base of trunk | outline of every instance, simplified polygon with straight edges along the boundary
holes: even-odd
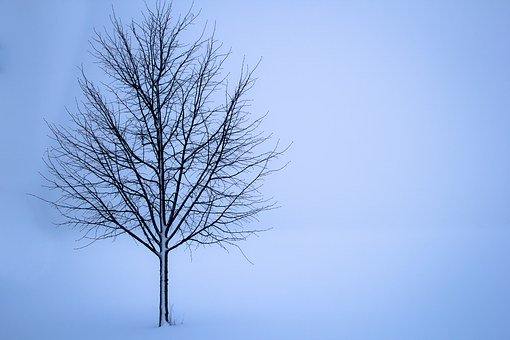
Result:
[[[159,326],[168,325],[173,325],[174,323],[170,312],[168,300],[169,300],[168,287],[168,253],[163,253],[160,257],[160,291],[159,298],[160,296],[159,311]]]

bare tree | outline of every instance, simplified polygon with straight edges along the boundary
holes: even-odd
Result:
[[[278,169],[270,169],[269,162],[285,152],[277,146],[264,149],[271,136],[259,130],[263,117],[252,118],[248,110],[250,102],[246,95],[254,84],[253,71],[243,64],[239,78],[230,86],[222,68],[230,53],[224,53],[213,32],[206,37],[206,29],[195,39],[183,42],[183,37],[197,18],[191,11],[175,19],[168,6],[160,5],[153,10],[147,9],[140,22],[132,21],[125,26],[113,13],[111,20],[114,29],[95,33],[91,52],[110,81],[93,83],[82,73],[80,80],[83,97],[74,112],[67,110],[72,121],[70,125],[49,124],[53,141],[45,159],[49,172],[44,176],[47,187],[58,192],[56,199],[47,200],[64,216],[60,224],[79,227],[85,240],[93,241],[127,235],[157,256],[160,266],[159,325],[173,322],[169,307],[168,261],[169,253],[181,246],[216,244],[225,247],[261,231],[249,226],[259,213],[276,206],[272,199],[265,199],[259,190],[265,177]]]

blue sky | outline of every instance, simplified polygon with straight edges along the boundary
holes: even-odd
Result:
[[[504,336],[500,327],[509,321],[501,308],[509,301],[508,284],[509,242],[505,241],[510,223],[510,43],[510,2],[500,1],[195,1],[194,7],[202,10],[201,20],[217,24],[217,36],[234,53],[227,69],[235,75],[244,54],[251,65],[263,57],[258,73],[259,80],[253,92],[254,112],[270,112],[265,127],[293,146],[288,155],[291,166],[268,182],[265,190],[281,202],[282,208],[265,216],[264,221],[277,228],[276,236],[263,236],[248,243],[249,250],[263,258],[258,266],[273,266],[260,255],[270,251],[297,279],[302,271],[286,257],[292,254],[312,266],[329,259],[345,270],[361,265],[350,273],[370,290],[370,281],[381,273],[372,271],[374,263],[389,267],[394,281],[407,283],[401,294],[383,284],[374,299],[392,295],[397,306],[380,312],[396,318],[355,319],[402,335],[406,326],[395,321],[407,314],[399,300],[416,297],[416,319],[408,326],[418,328],[420,319],[442,328],[439,318],[452,320],[454,333],[465,339],[491,328],[495,339]],[[42,279],[62,270],[56,257],[79,256],[83,263],[100,255],[118,259],[108,250],[71,251],[75,234],[58,233],[50,224],[52,211],[25,196],[40,189],[41,156],[49,142],[44,120],[65,121],[64,106],[72,106],[79,93],[76,80],[81,63],[94,77],[101,78],[86,52],[93,28],[107,25],[112,1],[2,1],[0,15],[0,209],[3,233],[0,243],[2,261],[1,282],[9,286],[30,281],[22,263]],[[271,274],[289,287],[289,301],[303,289],[341,290],[346,276],[326,275],[334,269],[318,266],[313,274],[321,282],[302,286],[262,270],[259,279]],[[138,1],[113,1],[114,8],[121,18],[137,17],[144,6]],[[373,311],[361,287],[350,304]],[[274,248],[275,241],[289,234],[297,241],[286,248]],[[28,239],[35,244],[30,249],[13,256]],[[189,2],[175,2],[175,13],[188,9]],[[327,242],[329,238],[338,239],[338,247]],[[434,338],[449,338],[444,331]],[[469,315],[469,308],[480,310]],[[423,281],[412,279],[422,274]],[[484,297],[474,301],[473,294]],[[325,280],[332,284],[325,289]]]
[[[264,57],[258,74],[260,81],[253,94],[256,112],[269,111],[268,130],[273,130],[285,141],[294,141],[294,149],[289,156],[294,164],[285,175],[301,184],[288,186],[286,181],[277,181],[277,190],[282,190],[281,200],[289,202],[290,198],[301,197],[300,202],[291,202],[292,209],[303,209],[301,205],[334,209],[351,223],[415,224],[418,217],[425,224],[505,224],[510,220],[506,203],[510,198],[509,182],[506,175],[510,169],[505,153],[509,145],[507,133],[510,122],[505,109],[508,105],[509,46],[505,43],[509,29],[509,7],[502,2],[349,2],[259,2],[247,3],[202,1],[194,4],[203,11],[202,19],[217,23],[218,37],[233,49],[231,69],[234,74],[243,55],[252,63]],[[61,119],[64,105],[71,105],[78,94],[76,83],[77,67],[83,63],[90,73],[95,71],[86,53],[92,28],[106,25],[110,5],[97,1],[58,1],[33,3],[21,1],[7,4],[10,14],[3,20],[2,47],[4,112],[16,110],[11,114],[5,114],[3,144],[14,139],[19,147],[1,155],[26,158],[32,166],[13,164],[6,170],[11,174],[27,171],[15,181],[28,181],[45,144],[45,133],[41,119]],[[137,16],[143,7],[135,1],[114,3],[117,13],[126,18]],[[35,138],[27,139],[13,127],[22,125]],[[186,10],[188,3],[178,3],[175,12]],[[362,220],[367,210],[371,212],[373,221]]]

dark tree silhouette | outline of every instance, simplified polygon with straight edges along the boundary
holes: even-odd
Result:
[[[80,80],[83,97],[74,112],[67,110],[72,120],[69,127],[58,124],[49,124],[53,143],[44,159],[49,171],[44,177],[49,188],[59,193],[48,201],[64,216],[60,224],[79,227],[89,242],[125,235],[134,239],[157,257],[160,265],[160,288],[159,325],[173,322],[169,307],[168,254],[180,246],[215,244],[226,247],[262,230],[250,227],[250,223],[260,212],[275,207],[274,201],[263,197],[259,190],[265,177],[278,169],[270,169],[269,162],[285,152],[277,146],[264,149],[271,136],[259,130],[263,117],[251,118],[247,93],[254,84],[253,71],[243,64],[239,78],[231,87],[222,71],[230,52],[224,53],[213,33],[206,37],[206,28],[195,40],[183,41],[183,33],[188,32],[197,17],[192,12],[175,19],[168,6],[162,5],[153,10],[148,9],[140,22],[133,21],[125,25],[113,14],[111,18],[113,29],[95,33],[91,52],[110,81],[94,83],[82,73]]]

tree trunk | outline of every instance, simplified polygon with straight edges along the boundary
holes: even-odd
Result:
[[[168,252],[163,252],[159,257],[160,261],[160,288],[159,319],[159,326],[166,324],[172,324],[171,314],[169,310],[168,295]]]

